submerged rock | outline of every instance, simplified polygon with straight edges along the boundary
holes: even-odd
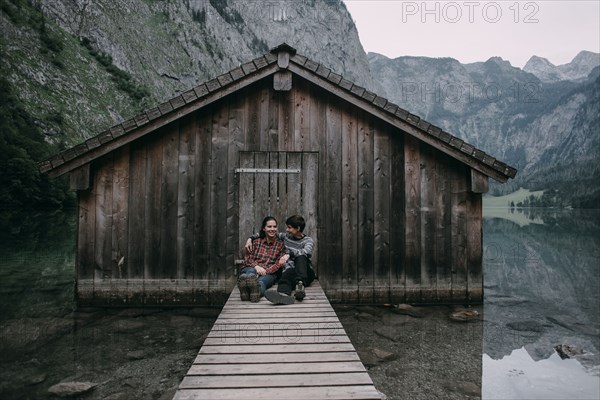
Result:
[[[130,360],[140,360],[145,358],[146,354],[147,353],[143,350],[138,350],[134,351],[130,351],[126,353],[126,357]]]
[[[23,318],[4,321],[0,329],[0,337],[2,337],[2,341],[0,341],[0,352],[6,357],[7,354],[13,353],[17,354],[24,350],[31,351],[70,332],[73,328],[73,321],[68,319],[49,317],[51,318]]]
[[[458,309],[460,310],[455,310],[449,315],[449,319],[453,321],[460,322],[474,322],[479,320],[479,312],[475,310],[469,309]]]
[[[420,310],[419,309],[408,304],[399,304],[393,306],[392,311],[398,314],[408,315],[412,317],[421,318],[425,316],[425,314]]]
[[[83,394],[93,389],[98,384],[90,382],[63,382],[52,386],[48,390],[50,393],[60,397],[71,397]]]
[[[584,350],[577,347],[566,344],[562,344],[554,346],[554,348],[561,358],[562,359],[573,358],[586,354]]]
[[[396,354],[381,349],[375,348],[364,348],[362,349],[357,349],[357,352],[363,364],[368,367],[375,366],[384,362],[392,361],[397,358]]]
[[[130,399],[130,395],[128,393],[124,392],[120,392],[109,395],[102,400],[128,400]]]
[[[381,319],[383,323],[383,324],[391,326],[399,326],[404,325],[410,322],[414,321],[414,318],[408,315],[403,315],[392,313],[385,313],[387,314],[383,314]]]
[[[534,332],[539,333],[544,331],[545,327],[544,325],[536,321],[530,320],[520,321],[510,322],[506,324],[508,328],[519,331]]]
[[[471,397],[481,397],[481,387],[475,383],[471,382],[456,381],[449,381],[444,384],[445,388],[453,392],[463,395]]]
[[[396,328],[389,326],[383,326],[375,329],[374,332],[380,336],[395,342],[399,341],[402,335],[401,334]]]
[[[47,377],[48,376],[44,373],[40,373],[26,377],[24,377],[23,382],[28,385],[36,385],[45,381]]]
[[[194,325],[195,320],[191,317],[185,316],[172,316],[170,322],[173,327],[177,328],[181,328],[188,327]]]
[[[366,322],[373,321],[377,321],[378,319],[378,317],[368,313],[360,312],[355,315],[355,318],[360,321]]]
[[[125,319],[123,320],[117,320],[112,324],[112,328],[113,332],[120,333],[125,333],[131,331],[137,331],[143,329],[145,325],[143,321],[129,320]]]

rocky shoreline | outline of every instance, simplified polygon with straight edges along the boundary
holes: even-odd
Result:
[[[61,316],[15,319],[1,322],[2,338],[0,349],[4,357],[0,363],[0,399],[50,399],[67,398],[123,400],[140,399],[171,399],[182,378],[188,370],[219,312],[219,308],[198,308],[164,309],[157,308],[119,309],[81,309]]]
[[[82,309],[62,315],[7,320],[2,322],[0,397],[8,399],[50,399],[67,398],[123,400],[136,399],[171,399],[220,311],[219,307],[172,309]],[[337,314],[375,385],[385,399],[428,400],[438,398],[453,400],[478,399],[482,397],[482,355],[492,349],[499,351],[515,338],[490,336],[489,322],[483,319],[483,306],[463,307],[438,306],[414,307],[408,305],[382,306],[358,306],[334,305]],[[561,357],[575,358],[585,366],[598,369],[598,356],[594,346],[589,341],[572,339],[568,342],[547,341],[538,344],[541,335],[550,328],[551,318],[544,323],[527,320],[514,320],[505,323],[504,332],[516,332],[529,352],[534,355],[548,347],[547,352],[557,352]],[[484,325],[489,330],[484,341]]]
[[[402,305],[393,307],[375,307],[361,306],[357,307],[337,306],[336,311],[347,333],[358,352],[377,388],[388,399],[430,400],[435,398],[454,399],[481,399],[481,381],[483,337],[482,307],[465,308],[440,306],[416,307]]]
[[[9,320],[2,323],[2,366],[0,392],[2,398],[13,399],[67,398],[123,400],[136,399],[171,399],[220,311],[216,308],[162,309],[113,309],[105,310],[89,308],[62,315]],[[446,307],[401,307],[335,306],[336,311],[376,386],[387,399],[427,399],[443,397],[449,399],[480,398],[481,389],[482,325],[478,309],[456,310]],[[471,323],[452,321],[449,316],[455,311],[477,312]]]
[[[137,399],[171,399],[203,342],[220,310],[216,308],[193,308],[189,309],[132,309],[114,310],[81,309],[68,315],[4,321],[2,328],[2,351],[3,355],[0,394],[7,399],[69,398],[122,400]],[[336,306],[336,311],[376,386],[387,399],[427,399],[443,397],[449,399],[479,398],[481,391],[481,368],[482,324],[478,316],[469,323],[451,321],[449,317],[456,310],[446,307],[367,307]]]

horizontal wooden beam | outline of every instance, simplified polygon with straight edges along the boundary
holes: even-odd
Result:
[[[299,169],[288,169],[266,168],[238,168],[234,170],[237,173],[299,173],[302,171]]]

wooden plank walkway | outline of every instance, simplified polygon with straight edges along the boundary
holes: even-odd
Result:
[[[306,299],[291,305],[275,305],[263,298],[259,303],[241,302],[237,286],[233,291],[200,350],[193,364],[182,381],[174,397],[175,400],[199,399],[283,399],[287,400],[324,399],[381,399],[381,394],[377,391],[318,282],[316,280],[306,291]]]

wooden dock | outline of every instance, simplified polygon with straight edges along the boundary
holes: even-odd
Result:
[[[175,400],[200,399],[278,399],[292,400],[319,399],[381,399],[381,394],[377,391],[318,282],[317,280],[307,289],[304,301],[289,305],[275,305],[263,298],[259,303],[241,302],[237,286],[233,291],[200,350],[193,364],[182,381],[174,397]]]

